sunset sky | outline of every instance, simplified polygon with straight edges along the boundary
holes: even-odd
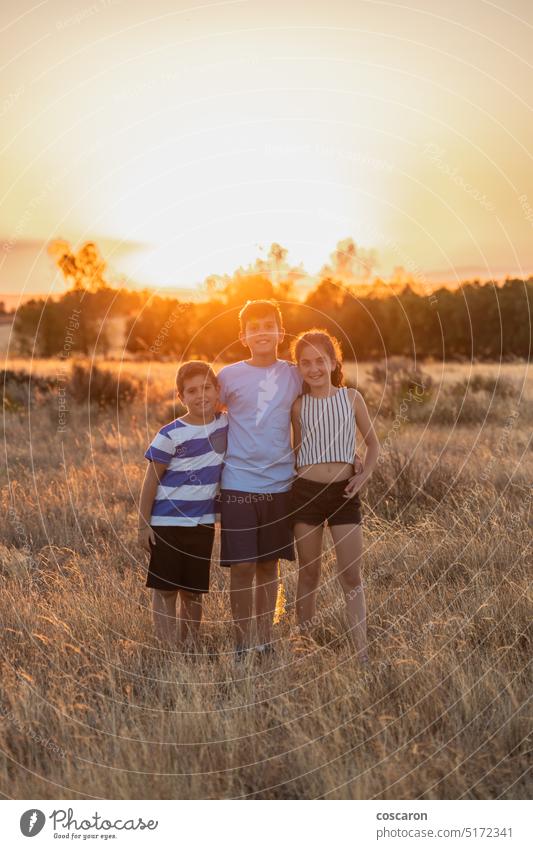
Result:
[[[44,246],[56,236],[76,243],[96,239],[113,269],[144,285],[194,287],[209,274],[230,272],[266,253],[274,240],[289,249],[289,260],[317,273],[339,240],[351,236],[359,246],[378,250],[378,273],[386,278],[400,264],[436,282],[533,273],[533,76],[532,72],[533,6],[526,0],[504,2],[415,0],[409,3],[350,0],[232,0],[228,2],[112,2],[24,2],[3,0],[0,30],[2,65],[0,103],[1,128],[0,293],[60,291]]]

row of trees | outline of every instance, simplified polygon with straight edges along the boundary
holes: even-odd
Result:
[[[119,322],[123,346],[129,353],[145,357],[182,359],[192,357],[229,360],[242,356],[242,348],[237,340],[239,309],[248,298],[275,298],[281,303],[287,335],[282,355],[286,354],[291,337],[311,326],[325,327],[340,339],[346,358],[371,359],[394,355],[429,357],[494,359],[530,356],[533,307],[533,280],[507,280],[503,285],[464,283],[454,291],[442,288],[426,294],[406,283],[398,293],[382,297],[383,286],[356,287],[345,282],[343,275],[330,267],[303,303],[297,298],[298,270],[287,268],[284,249],[273,244],[268,262],[258,261],[253,268],[238,270],[234,275],[206,280],[208,298],[198,304],[108,285],[105,276],[105,264],[91,243],[75,255],[66,243],[54,243],[50,250],[71,288],[57,301],[32,300],[19,308],[15,321],[15,334],[20,351],[43,356],[61,356],[62,351],[107,355],[118,340],[111,339]]]

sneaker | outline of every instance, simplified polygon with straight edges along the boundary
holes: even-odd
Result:
[[[245,661],[250,654],[252,650],[247,647],[238,647],[234,653],[234,659],[236,663],[240,663]]]
[[[255,652],[257,656],[262,658],[265,657],[269,657],[275,654],[275,650],[272,643],[266,643],[264,644],[260,644],[255,647]]]

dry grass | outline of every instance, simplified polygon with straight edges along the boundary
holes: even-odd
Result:
[[[0,718],[2,745],[2,794],[12,798],[497,798],[527,798],[527,701],[530,690],[528,624],[532,458],[529,419],[520,412],[531,402],[530,387],[513,372],[528,392],[500,409],[501,418],[467,426],[405,421],[396,429],[390,418],[379,423],[386,454],[365,494],[365,566],[372,665],[362,676],[348,648],[330,551],[326,552],[316,637],[320,648],[311,654],[295,653],[291,639],[296,566],[282,563],[289,611],[277,630],[277,654],[273,660],[236,667],[232,661],[226,573],[214,564],[213,587],[205,605],[204,652],[196,661],[159,650],[152,635],[142,556],[135,546],[135,509],[143,468],[142,451],[162,416],[154,400],[169,403],[168,366],[161,368],[149,394],[148,414],[141,400],[116,415],[72,406],[63,438],[58,438],[55,402],[4,417],[8,464],[2,480],[3,533],[0,554],[4,640]]]

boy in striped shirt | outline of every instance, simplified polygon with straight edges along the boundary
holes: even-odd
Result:
[[[214,536],[215,508],[227,439],[228,424],[226,415],[216,412],[219,399],[218,381],[209,364],[199,361],[189,361],[180,367],[177,374],[177,387],[179,398],[188,411],[183,416],[164,426],[153,439],[145,454],[149,462],[141,492],[139,510],[139,543],[150,555],[146,585],[153,590],[153,618],[156,634],[163,643],[175,644],[177,617],[179,622],[179,638],[181,642],[197,641],[202,614],[202,594],[208,592],[211,554]],[[180,602],[179,616],[177,610],[178,595]]]

